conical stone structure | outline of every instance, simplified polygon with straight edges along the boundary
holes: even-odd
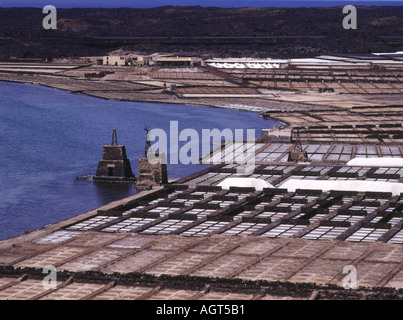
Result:
[[[99,162],[96,174],[93,178],[93,181],[100,182],[131,182],[135,181],[135,177],[132,171],[129,159],[127,157],[126,150],[124,145],[119,145],[117,141],[116,129],[114,129],[113,132],[111,145],[105,145],[103,148],[103,154],[102,158]]]

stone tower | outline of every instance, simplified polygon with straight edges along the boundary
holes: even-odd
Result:
[[[295,140],[294,149],[293,150],[289,152],[288,158],[288,162],[303,162],[310,161],[308,158],[307,152],[302,150],[301,138],[300,133],[300,129],[296,129],[296,136]],[[291,140],[293,141],[294,140],[291,135]],[[303,129],[303,132],[306,133],[305,131],[307,130]]]
[[[95,177],[93,177],[93,181],[104,182],[134,182],[135,178],[131,168],[130,162],[126,154],[126,150],[124,145],[118,145],[117,138],[116,129],[113,129],[112,140],[111,145],[105,145],[103,148],[103,154],[102,158],[99,162]]]
[[[138,177],[137,182],[137,189],[148,189],[159,185],[168,183],[167,170],[167,166],[165,156],[165,154],[157,152],[156,151],[155,156],[160,160],[152,164],[147,157],[147,154],[150,148],[151,150],[149,135],[149,129],[145,128],[147,135],[146,140],[146,144],[143,158],[139,159]]]

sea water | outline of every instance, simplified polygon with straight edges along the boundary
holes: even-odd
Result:
[[[136,193],[136,189],[129,185],[96,184],[89,181],[80,181],[75,178],[80,175],[95,174],[98,162],[102,157],[103,145],[111,144],[113,127],[117,129],[118,143],[125,146],[134,174],[137,175],[138,159],[143,156],[146,138],[145,125],[150,129],[159,128],[169,132],[170,121],[178,121],[179,129],[192,128],[201,133],[202,129],[247,129],[255,129],[258,137],[262,128],[272,128],[277,122],[263,119],[255,113],[215,108],[184,105],[112,101],[74,94],[41,86],[15,83],[0,82],[0,239],[21,235],[25,232],[35,230],[96,208],[115,200],[121,199]],[[168,175],[170,179],[183,177],[207,167],[202,165],[184,165],[180,164],[168,165]]]

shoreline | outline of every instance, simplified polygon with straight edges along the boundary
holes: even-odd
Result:
[[[262,112],[269,111],[262,107],[256,106],[244,106],[249,108],[244,108],[246,109],[238,108],[233,108],[216,104],[208,103],[204,103],[200,104],[193,102],[191,103],[187,102],[174,102],[168,101],[164,102],[157,100],[142,100],[122,99],[110,98],[94,95],[88,93],[78,92],[66,89],[62,89],[54,86],[51,86],[47,84],[30,82],[31,81],[10,80],[0,79],[0,82],[24,84],[41,86],[47,88],[56,90],[60,90],[68,93],[86,96],[94,98],[101,99],[106,101],[135,102],[139,103],[144,102],[144,103],[163,104],[169,104],[190,106],[201,107],[206,107],[222,109],[255,113],[258,117]],[[271,117],[271,119],[277,122],[281,125],[282,129],[286,129],[290,125],[274,117]],[[250,110],[254,108],[259,108],[262,110],[258,111]],[[270,120],[269,118],[264,120]]]
[[[139,103],[144,102],[144,103],[165,104],[171,104],[189,106],[202,107],[206,107],[230,110],[234,111],[238,111],[247,112],[253,113],[260,117],[263,112],[265,112],[264,108],[257,106],[244,106],[249,108],[244,108],[246,109],[238,108],[233,108],[216,104],[208,103],[201,103],[203,104],[184,102],[172,102],[170,101],[162,102],[158,100],[149,100],[145,101],[143,100],[121,99],[103,97],[86,93],[80,92],[76,92],[71,90],[58,88],[57,87],[42,83],[38,83],[27,81],[14,80],[10,80],[0,79],[0,82],[16,83],[21,84],[35,85],[57,90],[60,90],[68,93],[86,96],[101,99],[107,101],[135,102]],[[279,127],[283,130],[287,130],[289,124],[274,117],[270,116],[270,118],[263,118],[266,120],[272,120],[277,122]],[[260,111],[250,110],[254,108],[260,108]],[[276,127],[274,127],[269,130],[272,130]]]
[[[7,80],[1,79],[0,82],[9,83],[21,84],[26,85],[33,85],[47,88],[56,90],[60,90],[70,94],[77,94],[94,98],[113,101],[132,102],[156,103],[160,104],[163,103],[175,105],[185,105],[185,104],[177,102],[146,101],[121,100],[111,99],[106,98],[88,94],[84,93],[75,92],[71,90],[62,89],[45,84],[11,79]],[[76,213],[70,218],[64,219],[58,222],[48,224],[40,228],[36,229],[28,230],[18,235],[4,238],[5,239],[0,239],[0,242],[25,236],[38,231],[45,229],[61,222],[69,220],[79,216],[83,216],[87,213],[96,211],[102,207],[108,206],[110,203],[106,203],[100,207],[95,207],[85,212],[80,212]],[[232,110],[237,111],[247,111],[251,112],[253,111],[247,110],[236,110],[220,106],[208,105],[203,105],[189,104],[189,103],[185,106],[204,107],[208,107],[212,108]],[[118,200],[111,201],[111,203],[120,202],[125,202],[129,198],[139,195],[144,195],[144,191],[139,189],[135,194],[128,197],[124,197]],[[180,179],[184,178],[189,175],[185,173],[185,174],[173,179]],[[254,113],[258,116],[257,112],[252,112]],[[204,169],[198,169],[199,171]],[[172,181],[169,182],[172,183]]]
[[[308,112],[311,110],[320,109],[321,107],[317,105],[308,105],[304,103],[290,103],[291,106],[298,106],[296,109],[278,108],[288,103],[284,101],[272,100],[261,98],[238,99],[218,98],[211,99],[197,98],[180,98],[176,96],[166,94],[166,98],[175,97],[176,101],[169,100],[161,101],[161,93],[152,93],[142,97],[140,92],[137,99],[129,99],[125,98],[119,99],[92,94],[85,90],[74,90],[74,85],[91,85],[95,82],[100,83],[107,84],[108,81],[94,81],[82,79],[78,80],[73,77],[67,77],[59,75],[24,74],[24,73],[14,74],[0,73],[0,81],[3,82],[41,86],[46,88],[60,90],[68,93],[81,95],[108,101],[137,102],[179,105],[201,107],[217,108],[237,111],[254,112],[257,116],[266,109],[268,112],[271,110],[285,114],[294,111],[298,111]],[[285,122],[271,115],[267,120],[271,119],[277,122],[280,126],[283,132],[287,132],[293,125]],[[62,77],[69,82],[70,88],[68,86],[60,87],[60,82],[55,81],[55,85],[51,85],[52,80],[60,79]],[[258,105],[258,103],[254,104],[254,102],[261,102],[263,101],[269,104],[274,103],[273,108],[264,108]],[[21,79],[21,77],[36,77],[35,81],[28,79]],[[251,108],[261,108],[262,111],[251,110]],[[280,128],[274,127],[270,129],[274,132]],[[239,108],[231,108],[230,105],[235,105]],[[341,109],[343,108],[329,107],[331,109]],[[113,92],[118,95],[118,90]],[[249,108],[241,108],[243,107],[251,107]],[[79,213],[75,216],[83,214]],[[177,179],[186,177],[184,176]]]
[[[0,82],[16,83],[34,85],[41,86],[52,89],[64,91],[73,94],[82,95],[86,96],[100,99],[108,101],[134,102],[140,102],[160,104],[163,103],[167,104],[171,104],[191,106],[208,107],[217,108],[221,108],[229,110],[244,111],[258,113],[258,111],[254,111],[246,109],[240,109],[230,108],[222,106],[215,104],[199,104],[195,103],[175,102],[168,101],[164,102],[157,100],[141,100],[125,99],[109,98],[96,95],[87,93],[72,91],[74,90],[62,89],[57,87],[42,83],[37,83],[29,81],[11,80],[0,79]],[[255,105],[250,107],[255,108]],[[256,108],[260,108],[257,105]],[[198,99],[203,99],[202,97]]]
[[[132,98],[120,98],[91,93],[87,90],[75,90],[68,86],[62,87],[40,80],[51,80],[52,75],[28,74],[0,73],[0,81],[4,82],[24,84],[37,85],[66,92],[73,94],[77,94],[109,101],[136,102],[183,105],[188,106],[207,107],[224,109],[238,111],[250,112],[254,113],[258,116],[264,112],[273,111],[281,111],[286,112],[288,111],[301,110],[307,111],[321,108],[317,105],[290,101],[285,101],[274,99],[270,99],[264,96],[260,97],[188,97],[184,98],[159,92],[143,94],[139,90],[137,95]],[[27,79],[14,79],[16,77],[33,76],[44,77],[43,79],[39,78],[37,82]],[[93,80],[76,79],[73,77],[66,80],[80,81],[83,84],[90,85]],[[288,128],[288,124],[275,117],[270,117],[280,124],[283,129]],[[270,106],[262,106],[263,103],[265,105],[270,104]],[[111,80],[101,81],[105,83]],[[56,78],[62,76],[58,75]],[[119,92],[114,93],[119,94]]]

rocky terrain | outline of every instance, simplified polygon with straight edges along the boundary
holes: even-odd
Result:
[[[41,23],[45,16],[40,8],[0,8],[0,59],[19,58],[52,58],[99,55],[121,48],[145,53],[158,52],[199,55],[206,57],[212,56],[289,57],[333,53],[364,53],[382,51],[395,51],[403,48],[403,7],[358,7],[358,30],[345,30],[342,26],[343,17],[342,7],[330,8],[241,8],[173,7],[169,6],[149,9],[58,9],[57,14],[57,30],[44,30]]]

